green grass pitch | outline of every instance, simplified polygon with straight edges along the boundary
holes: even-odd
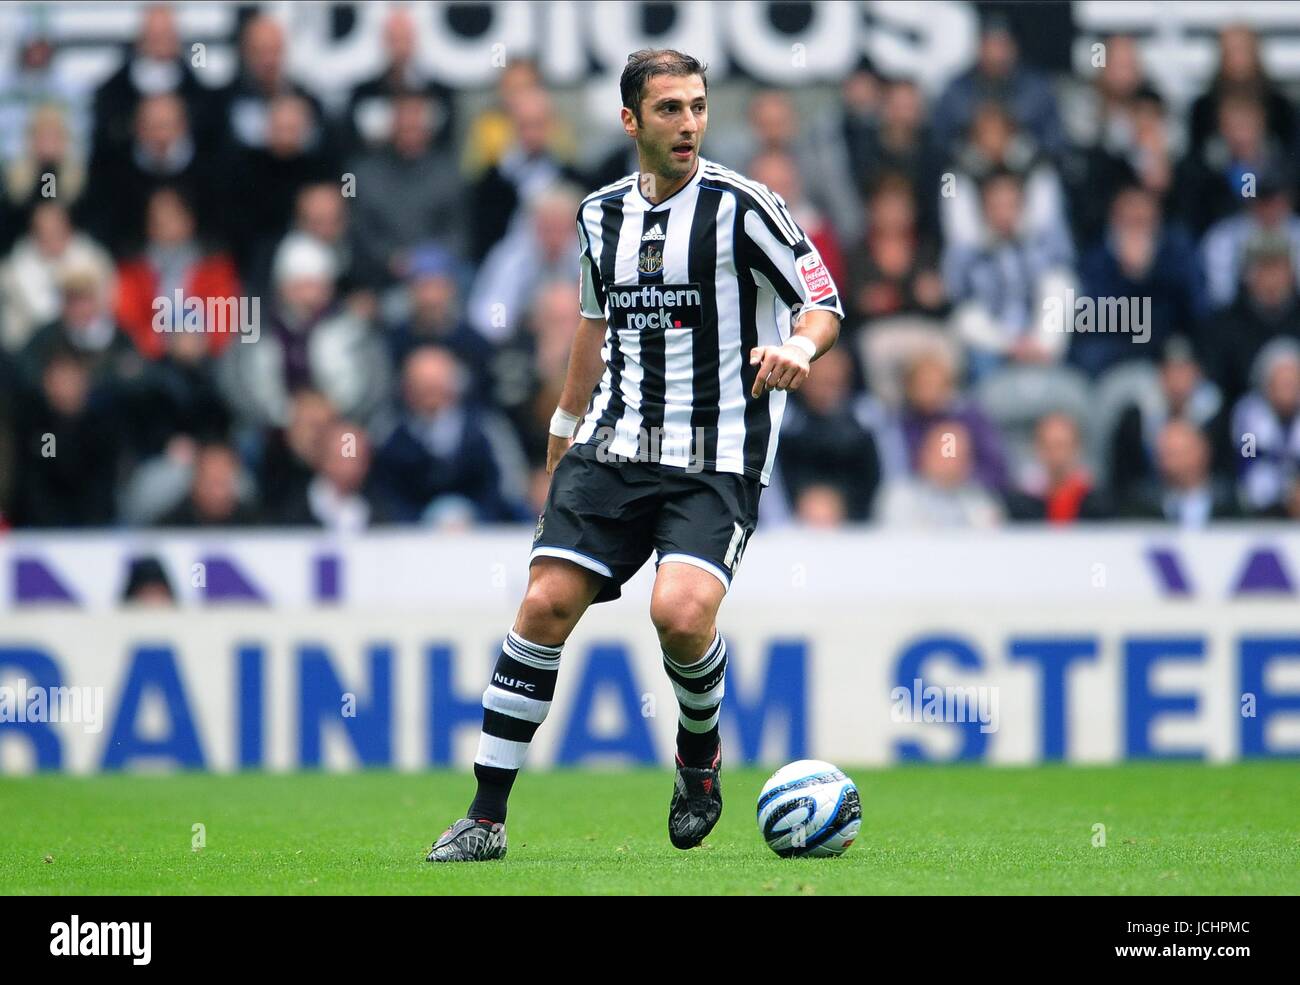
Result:
[[[753,817],[756,796],[769,771],[737,768],[724,771],[724,817],[704,846],[686,853],[672,849],[665,832],[671,773],[660,770],[568,770],[522,774],[512,799],[507,860],[488,864],[432,866],[423,862],[424,850],[446,823],[460,815],[474,785],[468,773],[272,774],[0,778],[0,894],[469,894],[745,893],[760,894],[1300,894],[1300,762],[1273,762],[1218,766],[1183,764],[1033,768],[921,767],[848,770],[861,789],[865,820],[857,843],[840,859],[778,859],[760,840]],[[204,824],[206,847],[193,849],[194,824]],[[1097,824],[1105,825],[1105,847],[1093,846]]]

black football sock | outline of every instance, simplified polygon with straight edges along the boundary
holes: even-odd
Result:
[[[712,766],[718,749],[719,733],[717,725],[703,733],[693,733],[679,723],[676,743],[677,753],[685,766],[700,768],[708,768]]]
[[[490,767],[475,763],[474,772],[477,782],[477,792],[465,816],[475,820],[486,820],[496,822],[505,822],[508,796],[519,771]]]
[[[504,642],[489,685],[483,695],[484,717],[475,764],[478,788],[466,816],[476,820],[505,821],[507,800],[515,778],[525,759],[531,739],[546,716],[553,696],[562,647],[535,644],[511,631]]]
[[[679,704],[679,723],[677,735],[677,753],[684,766],[703,768],[711,767],[718,749],[720,707],[724,695],[727,654],[725,643],[719,632],[701,659],[689,665],[683,665],[664,654],[664,666],[672,682]]]

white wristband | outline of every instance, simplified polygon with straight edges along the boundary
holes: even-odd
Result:
[[[802,349],[807,355],[810,361],[817,355],[817,346],[811,339],[804,336],[792,335],[786,340],[786,344],[793,345]]]
[[[581,418],[571,414],[557,407],[551,419],[549,433],[554,436],[564,438],[571,438],[574,434]]]

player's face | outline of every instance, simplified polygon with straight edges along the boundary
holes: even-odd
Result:
[[[663,75],[652,77],[647,83],[641,106],[640,122],[629,110],[624,110],[625,129],[636,141],[645,170],[671,180],[689,176],[696,166],[700,146],[707,124],[707,102],[703,80],[697,75],[681,77]]]

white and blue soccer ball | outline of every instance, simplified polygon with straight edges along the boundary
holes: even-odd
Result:
[[[858,790],[852,780],[830,763],[814,760],[800,760],[782,767],[766,782],[760,794],[757,807],[758,827],[768,846],[781,857],[836,857],[844,853],[857,836],[861,823],[861,808]]]

